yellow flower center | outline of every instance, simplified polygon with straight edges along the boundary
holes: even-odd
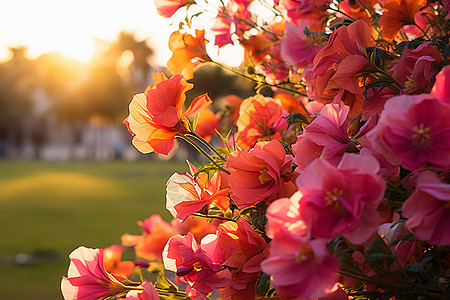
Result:
[[[300,250],[299,251],[295,253],[295,261],[298,263],[311,258],[315,255],[314,254],[312,250],[309,246],[303,245],[305,246],[300,246]]]
[[[413,138],[415,140],[421,145],[423,145],[428,141],[430,137],[429,133],[430,129],[429,127],[425,127],[424,124],[420,124],[419,126],[414,126],[413,131],[414,131]]]
[[[340,198],[342,197],[343,193],[343,191],[342,190],[335,187],[330,192],[330,190],[326,192],[325,200],[328,205],[333,205],[337,208],[340,204]]]
[[[258,178],[261,183],[261,184],[265,184],[273,179],[268,173],[268,169],[266,168],[264,168],[259,171],[260,172],[260,176],[259,174]]]

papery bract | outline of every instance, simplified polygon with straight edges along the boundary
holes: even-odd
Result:
[[[129,290],[124,286],[127,281],[125,277],[115,276],[105,271],[103,263],[103,249],[92,249],[83,247],[79,247],[70,254],[70,263],[68,271],[68,277],[63,277],[61,284],[62,293],[65,300],[85,300],[100,299],[117,296],[124,296]]]
[[[219,207],[225,211],[228,207],[229,203],[228,192],[228,188],[221,188],[221,177],[219,173],[215,173],[210,179],[207,173],[201,173],[195,176],[190,174],[189,173],[183,174],[174,173],[168,180],[166,189],[167,193],[166,200],[166,207],[173,216],[181,220],[185,220],[188,216],[197,212],[206,206],[206,213],[210,205],[213,205]],[[194,167],[190,164],[192,174],[197,173]]]
[[[406,226],[416,237],[429,243],[440,246],[446,246],[450,245],[450,236],[448,233],[450,229],[450,184],[446,184],[440,181],[436,174],[429,171],[425,171],[420,174],[417,180],[418,183],[414,192],[406,201],[402,208],[402,215],[407,218]]]
[[[291,155],[287,155],[283,147],[280,142],[274,140],[269,142],[263,142],[257,143],[255,147],[249,151],[245,149],[239,149],[231,154],[225,166],[230,172],[228,180],[231,190],[231,199],[242,209],[262,201],[272,201],[282,189],[286,182],[291,180],[292,164],[293,159]]]
[[[376,151],[383,155],[391,164],[396,164],[400,163],[406,168],[410,170],[420,170],[429,167],[444,171],[450,167],[450,105],[439,100],[433,96],[428,94],[422,94],[418,95],[403,95],[392,98],[386,103],[385,108],[381,115],[377,127],[367,134],[367,137],[373,146],[372,150]]]
[[[275,234],[270,236],[273,240],[271,242],[270,254],[268,258],[262,262],[261,266],[263,271],[271,275],[273,279],[271,283],[275,288],[278,296],[286,296],[298,298],[306,298],[310,299],[324,296],[332,292],[337,279],[336,274],[338,267],[338,260],[329,253],[324,242],[320,239],[308,240],[301,236],[292,233],[285,227],[280,227]]]
[[[173,52],[172,56],[167,63],[167,67],[170,72],[174,74],[182,74],[187,80],[193,78],[194,69],[198,64],[193,63],[194,58],[200,60],[203,62],[211,61],[211,59],[207,53],[206,49],[205,30],[195,30],[195,38],[193,35],[186,33],[181,33],[180,31],[176,31],[171,34],[169,41],[169,49]]]
[[[141,226],[143,232],[141,236],[126,234],[122,235],[122,244],[125,246],[134,246],[136,254],[140,257],[149,260],[162,260],[162,252],[168,240],[177,233],[171,225],[163,220],[160,215],[152,215],[151,217],[144,220],[145,222],[139,221],[137,225]]]
[[[145,93],[138,94],[134,97],[129,106],[130,115],[123,121],[132,135],[133,133],[133,143],[137,149],[143,153],[149,153],[153,151],[167,155],[174,146],[174,137],[181,136],[188,132],[187,122],[186,117],[197,113],[208,106],[212,102],[206,94],[196,98],[186,111],[182,112],[183,106],[186,99],[185,93],[192,88],[192,84],[187,83],[185,79],[180,75],[175,75],[169,79],[161,72],[156,71],[152,74],[153,80],[153,84],[148,87]]]
[[[432,96],[433,95],[440,100],[448,104],[450,104],[450,66],[445,66],[436,76],[436,80],[431,92]]]
[[[330,240],[340,235],[348,239],[351,243],[360,244],[367,240],[378,228],[380,219],[376,210],[384,194],[385,184],[381,177],[377,175],[379,165],[375,158],[369,155],[360,155],[345,153],[337,169],[322,158],[314,160],[301,174],[297,179],[297,186],[303,196],[299,199],[300,215],[305,223],[310,237],[316,237]]]
[[[198,245],[191,233],[183,237],[178,235],[170,239],[165,248],[163,256],[165,268],[177,273],[179,279],[188,284],[186,291],[187,295],[192,299],[199,297],[205,299],[210,292],[216,289],[222,288],[228,285],[231,279],[231,274],[229,270],[222,268],[222,264],[224,260],[219,251],[215,251],[211,253],[208,249],[217,249],[217,239],[212,235],[206,236],[202,241],[201,245]]]
[[[125,276],[130,276],[133,271],[134,267],[134,263],[131,261],[121,261],[123,249],[122,245],[112,245],[112,246],[105,248],[103,252],[103,258],[104,268],[107,272],[111,273],[118,274]]]
[[[185,6],[189,6],[190,4],[194,4],[195,2],[191,0],[154,0],[157,11],[159,15],[166,18],[170,18],[178,9]]]

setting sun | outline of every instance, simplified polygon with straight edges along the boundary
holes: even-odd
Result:
[[[0,21],[2,28],[9,28],[0,33],[0,60],[8,57],[8,47],[24,46],[28,47],[28,55],[35,57],[43,53],[51,51],[57,51],[83,62],[88,62],[95,49],[95,39],[113,40],[121,30],[135,33],[139,39],[148,39],[151,46],[156,49],[156,62],[163,65],[170,55],[167,48],[167,43],[171,30],[169,25],[170,21],[157,15],[153,1],[135,0],[129,2],[100,0],[92,1],[84,0],[74,1],[44,0],[39,2],[23,0],[18,0],[1,4]]]

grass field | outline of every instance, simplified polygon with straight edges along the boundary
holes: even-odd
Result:
[[[123,233],[140,234],[140,229],[136,222],[156,213],[161,214],[166,220],[170,220],[170,216],[165,209],[165,183],[174,171],[182,173],[188,171],[184,162],[166,162],[146,160],[137,162],[79,163],[53,163],[4,161],[0,160],[0,299],[23,299],[44,300],[62,299],[60,288],[61,275],[66,275],[69,261],[68,256],[71,251],[81,245],[93,248],[104,247],[119,243]]]

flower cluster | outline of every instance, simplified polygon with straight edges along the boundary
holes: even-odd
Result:
[[[182,139],[204,155],[206,160],[198,168],[188,161],[189,173],[174,173],[167,182],[166,207],[175,219],[169,224],[156,214],[139,223],[143,235],[122,235],[122,245],[134,248],[137,260],[121,262],[122,246],[116,245],[105,249],[79,248],[72,253],[68,277],[61,280],[64,299],[189,299],[204,299],[215,296],[224,299],[448,299],[450,295],[450,123],[450,1],[360,0],[355,1],[297,0],[266,1],[230,0],[217,6],[199,1],[155,0],[158,12],[165,17],[184,15],[178,30],[170,36],[169,47],[173,53],[167,69],[175,75],[169,78],[160,72],[153,73],[153,84],[132,99],[129,115],[124,122],[133,137],[133,143],[140,152],[167,154],[173,149],[177,139]],[[213,111],[205,108],[213,102],[207,95],[196,97],[187,109],[183,108],[194,70],[203,63],[215,64],[257,83],[257,90],[267,86],[273,93],[255,95],[246,99],[228,95],[226,110],[216,117]],[[239,68],[229,67],[213,60],[209,52],[230,45],[245,48],[244,60]],[[216,6],[211,27],[195,28],[193,20],[205,13],[208,17]],[[158,274],[154,284],[143,278],[150,273]],[[216,48],[207,48],[208,41]]]

